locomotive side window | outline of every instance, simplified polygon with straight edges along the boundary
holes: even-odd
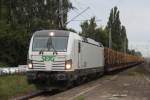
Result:
[[[78,51],[80,54],[81,50],[81,44],[79,40],[78,47]]]

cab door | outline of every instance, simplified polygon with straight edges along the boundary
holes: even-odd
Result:
[[[80,39],[78,42],[78,68],[82,68],[82,45]]]
[[[81,41],[77,40],[75,40],[74,43],[73,51],[74,51],[73,55],[74,61],[73,59],[74,63],[74,67],[75,65],[77,69],[80,68],[81,68],[82,57],[81,54]]]

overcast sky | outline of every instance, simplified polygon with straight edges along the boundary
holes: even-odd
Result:
[[[68,20],[72,18],[82,11],[88,7],[90,7],[90,9],[86,11],[86,12],[76,19],[77,20],[82,20],[89,19],[95,15],[97,20],[102,20],[97,22],[99,26],[105,26],[107,23],[110,11],[114,6],[117,6],[120,11],[120,18],[123,25],[125,25],[125,26],[127,30],[127,34],[129,41],[129,46],[130,48],[134,48],[138,50],[142,51],[143,55],[146,56],[150,56],[149,50],[150,46],[150,0],[70,0],[77,9],[69,12],[69,16]],[[77,21],[73,21],[67,25],[70,27],[78,31],[80,31],[80,23],[82,22]]]

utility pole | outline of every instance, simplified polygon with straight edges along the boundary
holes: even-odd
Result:
[[[60,26],[58,27],[63,28],[64,28],[64,19],[63,6],[63,0],[59,0],[59,16],[60,20],[59,18],[60,22],[59,20],[60,23],[59,24]]]
[[[126,44],[127,41],[126,40],[128,39],[124,38],[124,53],[128,52],[127,51]]]
[[[2,0],[0,0],[0,21],[2,17]]]
[[[112,39],[111,28],[109,28],[109,48],[112,48]]]
[[[126,45],[126,40],[128,39],[124,38],[124,45],[123,43],[124,47],[123,45],[124,49],[124,57],[125,61],[127,61],[126,56],[126,48],[127,50]]]

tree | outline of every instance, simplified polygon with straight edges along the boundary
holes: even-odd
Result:
[[[122,50],[120,50],[126,52],[128,49],[128,41],[127,37],[126,30],[125,26],[122,26],[121,31],[121,38],[122,42],[121,40],[122,43],[121,43],[123,46]]]
[[[111,31],[112,39],[112,48],[119,51],[122,51],[123,46],[123,42],[121,41],[123,41],[121,37],[122,35],[122,33],[122,32],[125,32],[125,33],[123,33],[124,34],[126,34],[126,30],[125,31],[125,27],[124,26],[122,30],[122,28],[120,19],[119,14],[120,13],[117,7],[113,7],[115,8],[112,8],[110,13],[109,20],[106,27],[107,30]]]
[[[89,35],[88,31],[89,29],[88,30],[89,24],[87,19],[85,22],[84,20],[83,24],[82,22],[80,26],[81,26],[82,32],[80,32],[80,35],[87,38]]]
[[[132,50],[128,50],[128,54],[129,54],[141,57],[143,56],[141,52],[139,51],[134,50],[136,49],[130,49]]]
[[[101,27],[96,29],[95,39],[97,42],[101,42],[105,47],[108,47],[108,33],[106,29]]]
[[[73,8],[71,2],[68,0],[62,0],[63,2],[62,8],[64,11],[64,13],[60,13],[59,10],[59,0],[0,0],[0,56],[0,63],[4,65],[12,66],[16,66],[19,64],[26,64],[27,55],[29,43],[29,41],[33,32],[38,30],[45,29],[60,29],[60,22],[58,18],[60,18],[60,14],[63,15],[63,20],[65,24],[67,20],[67,15],[69,10]],[[65,28],[67,27],[65,26],[64,26]]]
[[[95,22],[95,17],[91,18],[89,21],[87,20],[82,23],[81,22],[81,26],[82,32],[79,34],[86,38],[91,38],[98,42],[100,42],[105,46],[107,46],[108,42],[108,34],[106,29],[101,27],[97,27],[96,20]]]
[[[23,25],[23,27],[27,28],[29,32],[32,32],[36,30],[43,29],[56,29],[60,28],[60,19],[59,21],[60,15],[64,16],[64,24],[67,20],[67,14],[70,9],[73,8],[71,2],[70,4],[69,0],[62,0],[63,1],[62,10],[65,12],[61,14],[59,11],[59,2],[60,0],[8,0],[4,2],[5,6],[8,8],[7,11],[8,12],[7,16],[9,17],[8,20],[11,24],[16,26],[16,24]],[[65,28],[67,27],[65,26],[64,26]]]
[[[81,25],[82,32],[80,34],[85,37],[88,38],[96,39],[95,38],[97,37],[95,35],[96,31],[97,23],[96,25],[95,17],[91,18],[89,21],[87,20],[82,23],[81,23],[80,27]]]
[[[112,49],[114,49],[118,51],[125,52],[128,50],[128,40],[126,32],[126,30],[125,26],[121,25],[120,16],[119,18],[119,13],[120,13],[117,7],[113,7],[115,8],[112,8],[110,13],[109,20],[107,24],[106,28],[98,27],[97,26],[95,19],[95,17],[91,18],[89,21],[87,20],[82,23],[81,22],[81,26],[82,32],[80,34],[85,37],[87,38],[91,38],[97,41],[97,42],[101,42],[105,47],[108,47],[109,36],[109,32],[111,32],[112,38]]]

